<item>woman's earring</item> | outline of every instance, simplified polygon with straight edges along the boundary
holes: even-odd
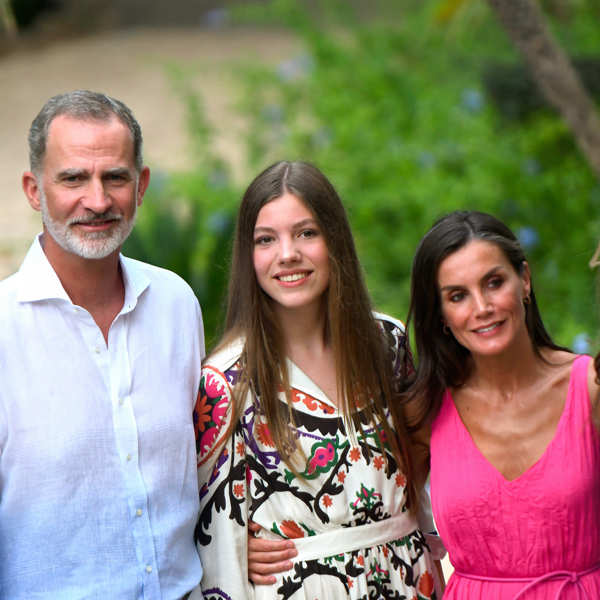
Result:
[[[443,327],[442,327],[444,335],[450,335],[450,330],[446,323],[443,321],[442,320]]]
[[[523,304],[525,305],[529,305],[531,303],[531,299],[529,294],[523,298]]]

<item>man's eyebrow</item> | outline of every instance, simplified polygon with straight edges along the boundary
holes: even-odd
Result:
[[[132,177],[132,173],[130,169],[126,167],[112,167],[102,172],[103,176],[110,175],[108,176],[115,175],[125,175],[131,177]]]
[[[87,175],[87,170],[80,168],[67,168],[57,173],[56,178],[61,179],[77,176]]]

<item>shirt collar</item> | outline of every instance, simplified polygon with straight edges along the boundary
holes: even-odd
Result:
[[[72,303],[63,287],[56,273],[47,258],[41,245],[41,234],[39,234],[31,246],[19,270],[19,280],[18,302],[31,302],[56,299]],[[134,308],[139,297],[150,284],[150,280],[140,267],[138,262],[120,255],[119,259],[125,288],[124,304],[121,312],[128,312]]]
[[[291,386],[299,391],[303,392],[320,401],[333,407],[337,410],[338,408],[334,403],[317,384],[296,365],[291,359],[287,358],[286,361],[290,383]]]

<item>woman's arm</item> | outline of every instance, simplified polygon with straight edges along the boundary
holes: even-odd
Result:
[[[203,594],[234,598],[254,598],[253,590],[248,578],[247,566],[248,510],[246,479],[246,456],[243,432],[236,427],[230,428],[232,395],[230,386],[224,374],[214,367],[205,366],[202,371],[200,390],[194,416],[198,455],[198,482],[200,493],[200,511],[195,533],[196,544],[204,568],[201,586]]]

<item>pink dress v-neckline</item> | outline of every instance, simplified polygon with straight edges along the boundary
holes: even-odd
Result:
[[[574,384],[573,373],[571,369],[571,374],[569,379],[567,395],[563,409],[552,438],[538,459],[536,460],[519,475],[512,479],[506,478],[490,461],[483,453],[477,445],[465,424],[462,420],[454,402],[450,390],[447,390],[444,397],[444,402],[448,404],[448,410],[454,413],[454,418],[459,422],[463,429],[465,437],[470,443],[473,453],[479,457],[484,465],[496,474],[499,479],[508,485],[518,481],[526,477],[529,473],[537,468],[543,468],[543,463],[551,450],[555,440],[559,438],[565,425],[564,425],[570,410],[570,406],[572,395],[572,388]]]
[[[581,589],[591,599],[600,598],[600,569],[592,570],[595,565],[600,566],[600,435],[591,422],[591,405],[587,385],[587,370],[590,357],[580,356],[573,362],[566,401],[553,438],[539,459],[514,480],[507,480],[480,452],[459,416],[449,392],[445,393],[441,409],[432,426],[431,453],[431,494],[435,520],[455,570],[448,584],[443,600],[512,600],[524,587],[527,581],[558,570],[580,575],[541,582],[525,592],[521,600],[548,600],[560,592],[560,600],[578,600]],[[524,578],[519,582],[513,578]]]

